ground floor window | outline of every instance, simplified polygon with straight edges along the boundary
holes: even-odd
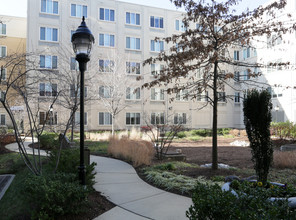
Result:
[[[151,113],[151,124],[164,124],[165,122],[165,114],[163,113]]]
[[[39,124],[42,125],[44,124],[49,125],[57,125],[57,112],[50,111],[48,112],[39,112]]]
[[[1,123],[0,121],[1,125],[6,125],[6,115],[5,114],[1,114]]]
[[[99,125],[111,125],[112,123],[112,115],[110,113],[106,112],[99,112]]]
[[[140,125],[140,113],[126,113],[126,125]]]
[[[186,124],[186,113],[177,113],[175,114],[174,115],[174,124]]]

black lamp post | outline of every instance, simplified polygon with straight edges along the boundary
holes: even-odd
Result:
[[[82,21],[80,25],[77,30],[73,33],[71,41],[73,46],[73,49],[76,54],[76,59],[79,63],[80,77],[80,156],[79,177],[80,183],[85,186],[85,176],[84,153],[84,73],[86,69],[86,65],[89,60],[89,56],[91,49],[92,45],[94,42],[94,37],[91,32],[86,25],[84,16],[83,15]]]

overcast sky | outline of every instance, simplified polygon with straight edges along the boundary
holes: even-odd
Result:
[[[26,17],[27,15],[27,0],[0,0],[0,15],[9,15],[13,16]],[[145,5],[164,8],[171,9],[176,9],[172,3],[168,0],[119,0],[121,1],[128,2]],[[252,9],[256,7],[269,1],[270,0],[242,0],[242,2],[240,2],[238,10],[241,11],[247,8],[248,6],[251,10]]]

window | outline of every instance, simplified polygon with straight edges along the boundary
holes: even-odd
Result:
[[[70,70],[79,70],[79,65],[78,61],[76,61],[75,57],[71,57],[70,60]]]
[[[115,43],[114,42],[115,40],[114,35],[108,34],[99,34],[99,46],[114,47]]]
[[[47,125],[57,125],[57,112],[50,111],[48,112],[39,112],[39,124],[42,125],[46,124]]]
[[[250,75],[248,70],[244,70],[244,80],[249,80],[250,79]]]
[[[130,37],[126,37],[126,49],[140,50],[140,38]]]
[[[58,29],[56,28],[40,27],[40,40],[49,41],[57,42],[58,40]]]
[[[163,18],[161,17],[150,16],[150,27],[159,28],[163,28]]]
[[[57,56],[45,55],[40,55],[40,68],[53,69],[57,69]]]
[[[185,26],[182,20],[175,20],[175,29],[178,31],[184,31],[182,32],[186,31],[187,28]]]
[[[269,87],[268,89],[270,92],[272,98],[282,97],[283,96],[282,92],[284,90],[280,87],[275,87],[273,88]]]
[[[136,88],[136,89],[128,87],[126,90],[126,99],[129,100],[139,100],[140,98],[140,88]]]
[[[239,59],[239,51],[235,50],[234,53],[234,60],[238,61]]]
[[[45,83],[40,83],[39,86],[39,92],[40,96],[56,96],[57,94],[57,84]]]
[[[126,24],[139,25],[140,25],[140,14],[136,13],[126,12]]]
[[[113,92],[113,88],[111,87],[104,86],[100,86],[99,89],[99,96],[102,98],[111,98],[112,92]]]
[[[75,123],[76,125],[80,125],[80,112],[75,112]],[[87,112],[84,112],[84,125],[87,125]]]
[[[58,14],[58,1],[48,0],[41,0],[41,12],[45,13],[54,14]]]
[[[155,125],[156,124],[164,124],[165,122],[165,114],[163,113],[151,113],[151,124]]]
[[[240,75],[239,71],[235,71],[234,74],[234,81],[239,82],[240,80]]]
[[[0,35],[6,35],[6,24],[0,23]]]
[[[159,72],[164,69],[164,65],[158,64],[151,64],[151,75],[157,76],[158,75],[162,72]]]
[[[150,50],[156,52],[160,52],[164,50],[164,41],[159,41],[151,40],[151,45]]]
[[[208,100],[208,91],[203,91],[202,93],[198,94],[197,95],[197,101],[203,101],[207,102]]]
[[[174,124],[186,124],[186,113],[177,113],[175,114],[174,115]]]
[[[110,60],[99,60],[99,71],[102,72],[113,72],[114,66],[114,61]]]
[[[0,100],[3,101],[4,101],[5,97],[5,92],[4,91],[0,91]]]
[[[188,90],[186,89],[184,90],[179,91],[176,95],[176,100],[181,101],[188,101]]]
[[[243,50],[243,58],[245,59],[250,58],[250,47],[246,48]]]
[[[112,125],[112,117],[110,113],[106,112],[99,112],[99,125]]]
[[[86,19],[87,17],[87,7],[86,5],[72,4],[71,5],[71,16],[75,17],[79,17],[80,19],[83,15]]]
[[[140,125],[140,113],[126,113],[126,125]]]
[[[240,103],[240,93],[239,92],[235,92],[235,94],[234,99],[235,103]]]
[[[151,91],[151,100],[159,101],[163,101],[164,99],[164,89],[156,88],[152,88]]]
[[[80,88],[77,89],[77,85],[71,84],[70,87],[70,97],[76,97],[76,94],[79,99],[80,95]],[[87,95],[87,87],[84,87],[84,96],[86,99]]]
[[[0,79],[2,80],[6,80],[6,69],[5,68],[1,68],[1,72]]]
[[[104,8],[100,8],[100,11],[99,16],[100,20],[111,21],[115,21],[115,11],[111,9]]]
[[[131,74],[140,74],[140,63],[136,62],[126,62],[126,73]]]
[[[5,46],[0,46],[0,57],[6,57],[7,55],[7,47]]]
[[[225,92],[219,92],[217,93],[218,97],[218,101],[221,102],[226,102],[226,97]]]
[[[0,120],[1,125],[6,125],[6,118],[5,114],[1,114],[1,122]]]

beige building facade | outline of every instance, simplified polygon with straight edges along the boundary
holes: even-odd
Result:
[[[92,32],[95,38],[90,61],[86,73],[87,100],[85,106],[86,130],[109,130],[114,122],[114,129],[129,129],[150,124],[182,123],[186,128],[212,128],[212,109],[210,105],[206,105],[207,101],[203,98],[191,100],[175,94],[167,95],[165,86],[159,88],[141,89],[141,85],[154,79],[155,73],[161,68],[161,64],[143,66],[143,61],[152,56],[157,56],[160,51],[168,51],[172,45],[168,45],[164,42],[154,42],[155,37],[166,37],[183,32],[182,12],[128,3],[115,0],[30,0],[28,2],[27,53],[34,53],[40,69],[48,74],[47,81],[43,78],[36,87],[39,108],[46,112],[49,108],[48,101],[52,100],[59,91],[63,91],[71,97],[71,83],[62,83],[62,75],[66,73],[73,76],[77,73],[77,65],[74,60],[74,54],[71,47],[71,35],[77,28],[81,22],[81,17],[85,16],[87,25]],[[231,99],[220,101],[218,108],[218,127],[243,128],[242,109],[242,95],[229,86],[225,86],[222,96],[231,96]],[[120,80],[112,86],[113,89],[117,88],[121,95],[118,95],[120,106],[124,106],[113,121],[107,107],[110,93],[106,84],[115,68],[117,73],[113,76]],[[63,107],[62,101],[57,100],[52,108],[53,116],[52,123],[57,125],[63,123],[69,116],[69,109]],[[232,83],[234,87],[240,88],[240,84]],[[53,72],[56,78],[49,77]],[[38,117],[44,118],[44,112]],[[195,28],[196,23],[191,26]],[[174,97],[174,101],[169,100]]]
[[[16,56],[21,55],[26,53],[26,42],[27,22],[26,18],[17,17],[2,15],[0,15],[0,58],[1,80],[0,86],[1,92],[1,98],[4,92],[5,93],[7,88],[6,83],[10,77],[13,71],[12,68],[15,66],[7,64],[10,56]],[[9,98],[11,99],[10,104],[13,113],[17,114],[16,122],[18,123],[23,120],[24,114],[24,107],[21,101],[20,96],[19,98],[13,90],[7,95],[11,96]],[[11,121],[7,113],[1,103],[0,112],[0,126],[10,127],[12,126]],[[17,69],[21,71],[25,72],[26,68],[25,65],[20,65]],[[20,59],[25,59],[24,56]],[[21,63],[25,64],[25,62]]]

